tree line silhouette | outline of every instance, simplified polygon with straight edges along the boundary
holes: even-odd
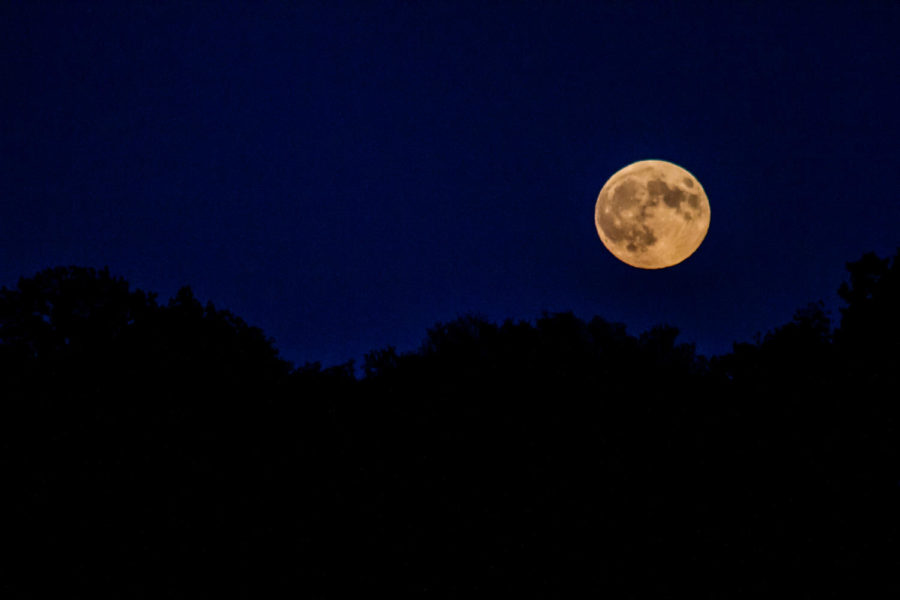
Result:
[[[65,590],[67,597],[196,598],[233,594],[262,597],[292,593],[318,599],[360,592],[449,597],[498,592],[551,598],[601,592],[617,598],[657,597],[752,598],[773,594],[807,598],[898,595],[900,480],[897,385],[900,359],[900,251],[892,259],[870,253],[847,265],[849,277],[840,287],[840,319],[834,323],[821,301],[798,310],[792,321],[709,360],[678,339],[678,328],[662,324],[635,337],[622,324],[561,313],[497,324],[472,314],[432,327],[418,350],[401,354],[390,346],[366,354],[359,377],[352,362],[327,369],[316,363],[295,367],[280,357],[271,339],[230,312],[198,301],[186,286],[165,304],[105,270],[56,266],[0,290],[0,419],[7,547],[16,557],[3,565],[2,595],[12,598],[44,597],[47,590]]]

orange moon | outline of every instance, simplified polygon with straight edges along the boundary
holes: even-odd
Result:
[[[643,160],[626,166],[611,176],[600,191],[595,208],[595,225],[600,238],[607,249],[620,260],[634,267],[645,269],[659,269],[673,266],[685,260],[697,250],[706,236],[710,221],[710,209],[707,195],[698,180],[687,170],[670,162],[659,160]]]

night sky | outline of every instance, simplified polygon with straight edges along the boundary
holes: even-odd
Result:
[[[717,354],[789,320],[796,309],[821,298],[837,317],[837,290],[847,263],[872,250],[885,257],[900,245],[900,200],[894,188],[900,163],[900,2],[791,3],[494,2],[3,2],[0,17],[0,286],[58,264],[103,267],[167,301],[182,285],[262,328],[289,361],[339,363],[387,345],[412,351],[435,323],[473,312],[493,320],[537,318],[543,310],[624,322],[634,334],[660,322],[674,325],[705,355]],[[711,230],[694,257],[661,272],[636,269],[619,262],[603,247],[593,224],[594,203],[605,179],[628,163],[651,158],[669,160],[690,170],[705,187],[711,206]]]

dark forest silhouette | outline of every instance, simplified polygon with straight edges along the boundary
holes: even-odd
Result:
[[[570,313],[545,314],[533,322],[494,323],[472,315],[432,327],[419,350],[402,354],[389,347],[366,354],[360,377],[352,363],[329,368],[313,363],[296,368],[280,358],[270,338],[228,311],[200,303],[187,286],[165,305],[105,270],[57,266],[0,291],[0,358],[5,544],[17,557],[3,566],[3,597],[42,597],[48,587],[66,591],[66,597],[213,597],[228,593],[262,598],[287,592],[304,597],[339,597],[354,590],[455,597],[495,591],[548,597],[604,592],[613,598],[649,597],[754,598],[773,595],[797,597],[896,597],[900,589],[900,476],[897,386],[900,369],[900,251],[891,259],[868,254],[847,265],[849,278],[838,290],[844,304],[834,324],[821,302],[799,309],[792,321],[710,360],[677,339],[678,329],[664,324],[636,336],[598,316],[586,322]]]

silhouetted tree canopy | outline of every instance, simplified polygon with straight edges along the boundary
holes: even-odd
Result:
[[[893,258],[879,258],[873,253],[867,253],[858,260],[847,264],[849,282],[843,282],[837,292],[847,305],[841,308],[841,325],[835,337],[844,361],[852,368],[858,378],[867,379],[875,387],[886,389],[897,389],[900,371],[900,271],[900,248]]]
[[[679,329],[664,323],[638,335],[598,316],[586,321],[569,312],[543,314],[533,321],[495,322],[473,314],[429,328],[418,350],[376,349],[365,355],[359,378],[353,362],[327,367],[314,362],[296,368],[280,358],[272,340],[230,312],[200,302],[186,286],[165,304],[105,270],[59,266],[20,280],[16,288],[0,290],[0,377],[2,381],[2,465],[14,528],[6,542],[17,551],[3,584],[5,597],[43,597],[55,586],[71,597],[217,597],[222,595],[340,597],[359,591],[456,597],[493,593],[558,597],[604,593],[614,597],[752,597],[779,594],[810,598],[896,595],[900,548],[900,441],[897,428],[900,253],[888,260],[869,254],[849,264],[837,325],[820,301],[799,309],[792,320],[709,360],[678,339]]]

